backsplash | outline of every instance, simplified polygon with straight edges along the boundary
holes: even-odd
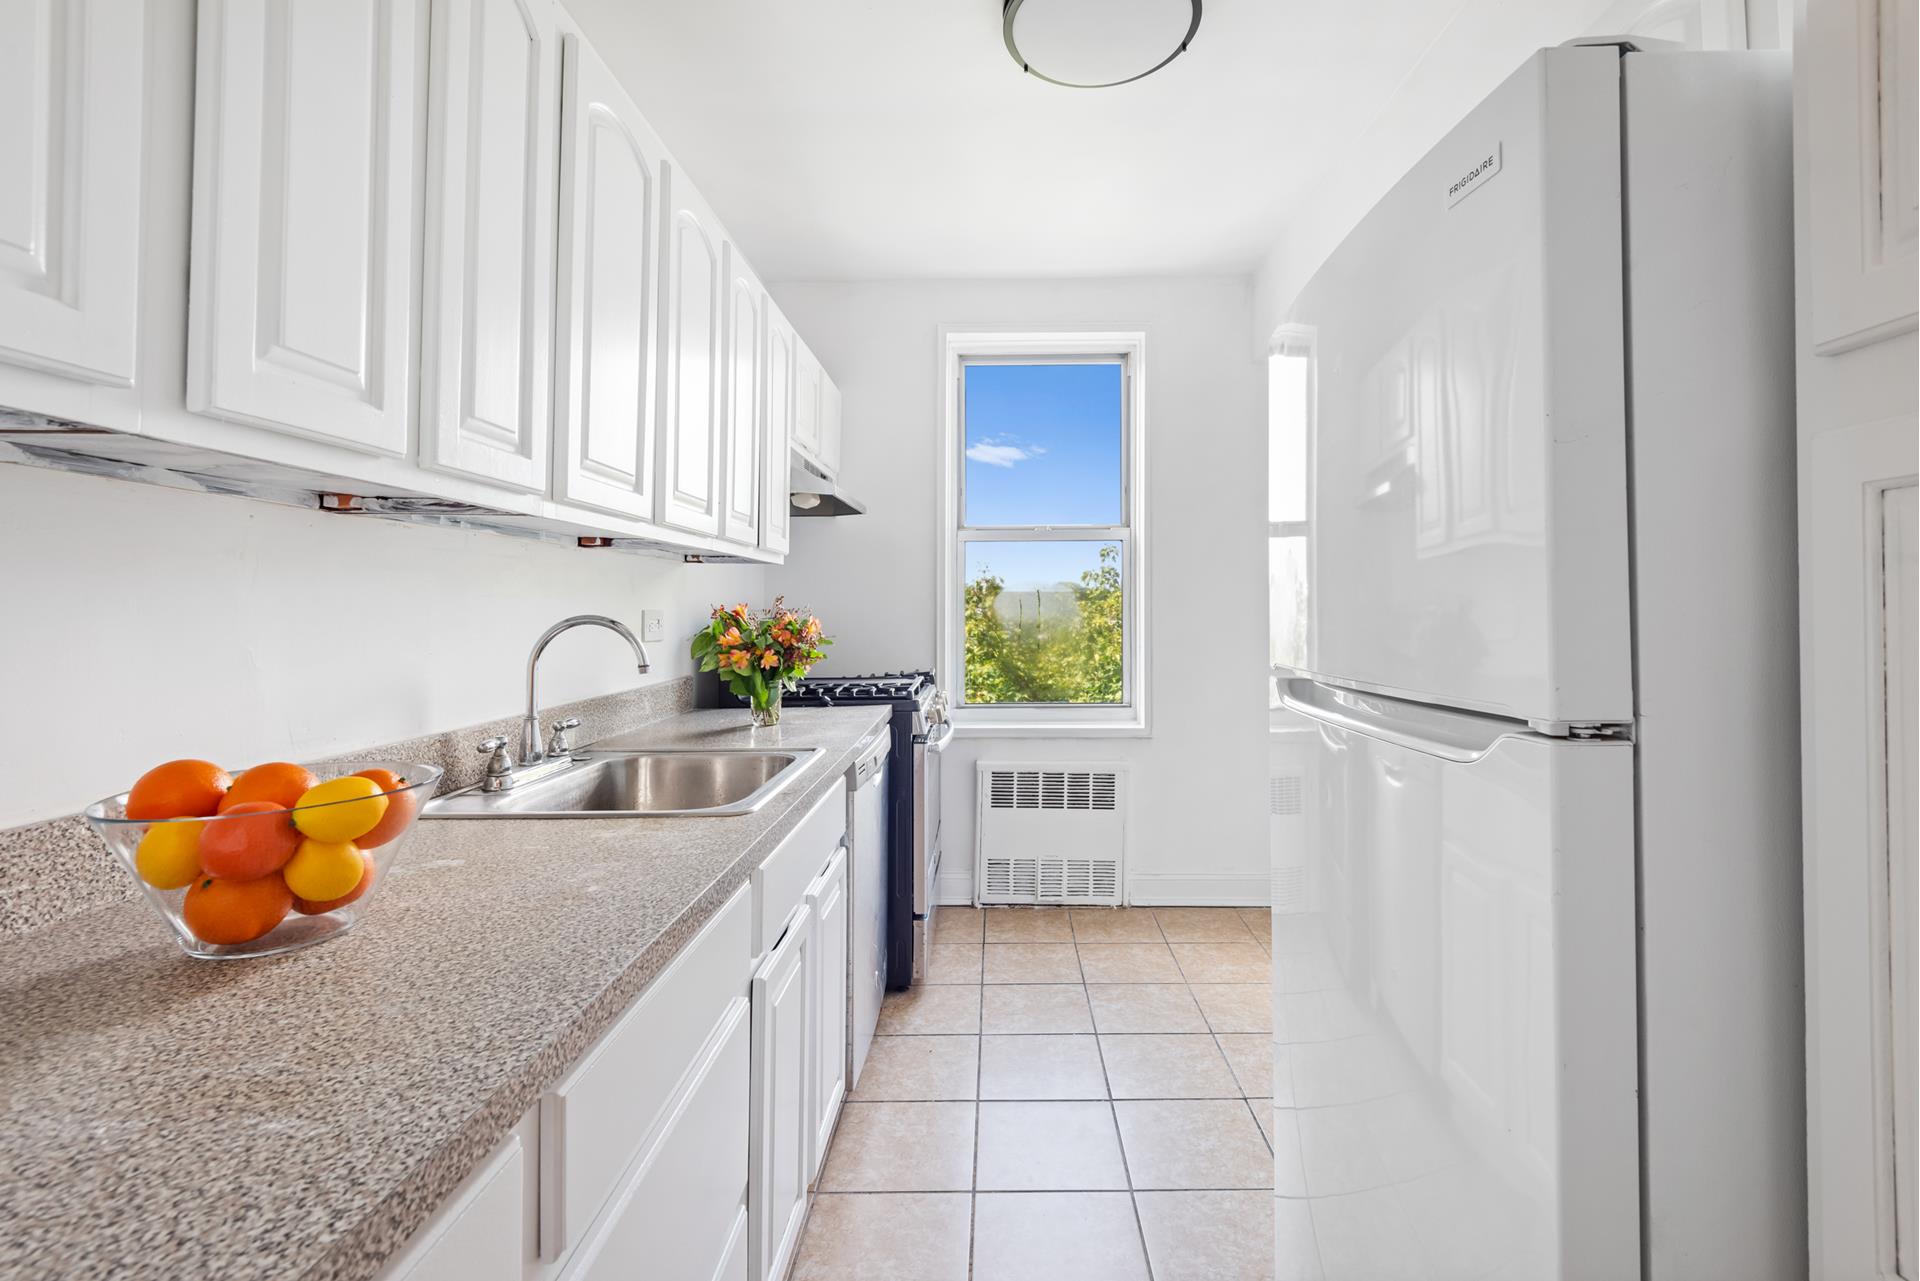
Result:
[[[0,936],[22,934],[100,906],[135,899],[139,891],[78,814],[0,831]],[[503,736],[518,744],[521,718],[517,715],[444,732],[370,747],[358,752],[304,762],[324,777],[349,772],[373,760],[402,760],[431,764],[445,771],[441,791],[457,790],[480,782],[486,762],[475,746],[486,737]],[[694,708],[694,678],[687,676],[634,689],[553,707],[543,710],[543,725],[566,715],[581,719],[573,740],[584,745]]]

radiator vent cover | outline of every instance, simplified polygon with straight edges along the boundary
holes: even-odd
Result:
[[[1120,905],[1123,900],[1125,829],[1122,789],[1125,768],[1109,764],[1037,765],[981,762],[978,767],[978,804],[976,864],[977,895],[981,903]]]

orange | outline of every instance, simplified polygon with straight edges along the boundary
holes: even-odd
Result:
[[[197,881],[188,889],[181,912],[186,926],[196,937],[210,944],[236,944],[249,942],[270,932],[288,914],[293,897],[282,877],[272,874],[250,880],[238,881],[207,877]]]
[[[303,833],[314,841],[333,844],[353,841],[376,827],[389,807],[388,800],[374,781],[360,776],[343,776],[317,785],[303,794],[295,808],[293,820]]]
[[[205,824],[199,840],[200,866],[211,876],[234,880],[251,880],[279,870],[291,859],[301,842],[301,834],[293,827],[288,809],[271,801],[245,801],[224,808],[221,815]]]
[[[143,821],[188,817],[203,817],[213,815],[232,781],[227,772],[214,763],[195,759],[181,759],[159,765],[142,775],[129,792],[124,814],[128,819]]]
[[[364,859],[352,842],[326,842],[309,839],[302,842],[283,872],[285,882],[298,897],[319,902],[330,901],[352,892],[364,876]]]
[[[318,782],[318,778],[303,766],[287,762],[271,762],[249,768],[234,779],[231,787],[218,807],[222,814],[240,802],[267,801],[290,810],[303,794]]]
[[[380,821],[370,830],[353,840],[363,850],[380,847],[393,840],[409,825],[418,809],[416,793],[396,790],[407,786],[407,781],[385,769],[375,768],[358,772],[356,776],[371,780],[387,795],[388,807]]]
[[[362,853],[363,870],[360,879],[351,891],[344,895],[330,900],[317,901],[296,897],[293,904],[294,911],[308,915],[318,915],[355,902],[368,892],[377,874],[377,868],[372,858]]]

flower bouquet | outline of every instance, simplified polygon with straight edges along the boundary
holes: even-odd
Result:
[[[709,625],[695,634],[689,648],[701,671],[718,671],[729,689],[748,701],[754,725],[762,727],[778,724],[784,691],[796,686],[833,641],[823,635],[819,619],[786,608],[782,596],[767,610],[750,611],[745,604],[713,609]]]

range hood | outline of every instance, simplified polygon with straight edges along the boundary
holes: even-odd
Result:
[[[864,514],[867,506],[843,492],[835,481],[820,474],[802,459],[795,457],[790,464],[790,512],[793,517],[828,517]]]

